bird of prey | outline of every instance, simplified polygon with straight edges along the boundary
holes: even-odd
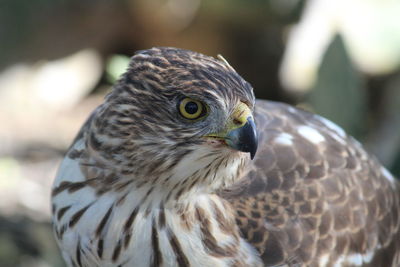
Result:
[[[190,51],[174,48],[154,48],[138,52],[133,56],[126,72],[86,122],[70,147],[59,169],[52,191],[52,211],[55,236],[68,266],[312,266],[400,266],[400,186],[393,176],[355,140],[333,123],[321,117],[285,104],[255,99],[252,88],[222,57],[214,58]]]

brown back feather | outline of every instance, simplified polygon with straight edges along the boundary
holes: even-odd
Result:
[[[258,250],[266,266],[284,265],[295,266],[318,266],[320,257],[324,255],[329,258],[330,267],[340,256],[359,254],[372,256],[371,260],[362,266],[399,266],[400,262],[400,188],[398,183],[393,184],[386,178],[382,167],[373,157],[368,155],[355,140],[347,136],[342,137],[317,116],[282,104],[258,100],[256,104],[256,121],[259,132],[259,150],[246,176],[233,186],[219,194],[231,203],[237,214],[236,219],[243,236]],[[319,143],[312,142],[299,133],[298,128],[305,125],[315,129],[326,140]],[[276,139],[283,133],[290,135],[292,139],[292,144],[283,144]]]

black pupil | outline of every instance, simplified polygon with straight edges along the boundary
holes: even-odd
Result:
[[[188,102],[185,106],[185,111],[189,114],[194,114],[198,111],[199,107],[198,107],[197,103],[193,102]]]

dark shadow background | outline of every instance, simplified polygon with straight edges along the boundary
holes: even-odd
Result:
[[[392,14],[400,11],[400,6],[394,2],[391,7],[369,1],[361,8],[349,0],[344,8],[362,10],[352,13],[354,18],[362,21],[367,17],[377,18],[374,29],[366,30],[367,25],[350,23],[342,11],[315,19],[315,14],[323,14],[327,11],[326,0],[124,0],[117,1],[102,0],[0,0],[0,266],[63,266],[49,223],[49,192],[58,165],[66,149],[85,118],[102,99],[124,68],[130,56],[137,50],[158,46],[174,46],[197,51],[213,56],[221,53],[241,75],[252,84],[258,97],[297,105],[328,117],[357,138],[398,177],[400,173],[400,71],[400,19]],[[297,56],[291,56],[289,47],[295,47],[303,43],[302,49],[297,49]],[[302,29],[309,34],[293,34],[296,25]],[[326,34],[331,37],[321,41]],[[323,47],[319,55],[317,47]]]

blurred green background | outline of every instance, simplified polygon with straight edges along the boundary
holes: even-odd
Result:
[[[357,138],[373,154],[399,178],[400,171],[400,33],[400,1],[394,0],[188,0],[1,0],[0,5],[0,250],[0,266],[64,266],[52,235],[50,224],[49,197],[52,181],[63,154],[81,125],[92,109],[101,102],[102,98],[125,68],[130,56],[137,50],[158,46],[174,46],[193,50],[213,56],[221,53],[239,73],[253,85],[258,98],[287,102],[318,113],[331,119]]]

